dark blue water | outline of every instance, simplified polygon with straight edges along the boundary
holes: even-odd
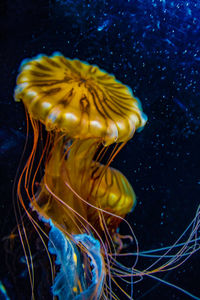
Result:
[[[134,212],[127,217],[133,227],[139,243],[141,251],[172,245],[187,227],[194,217],[200,201],[200,184],[199,161],[200,138],[199,134],[200,122],[200,1],[145,0],[75,1],[36,0],[32,1],[12,0],[1,0],[0,9],[1,50],[0,54],[1,66],[0,130],[1,188],[0,214],[1,218],[1,235],[4,240],[16,224],[12,202],[12,185],[25,140],[26,132],[26,125],[23,105],[13,101],[13,92],[19,65],[22,59],[35,56],[40,53],[51,55],[55,50],[70,58],[78,58],[100,67],[113,74],[121,81],[131,87],[134,93],[141,101],[144,111],[148,116],[146,127],[131,140],[116,158],[113,164],[127,176],[134,188],[138,201]],[[200,298],[199,278],[200,260],[199,254],[197,250],[194,255],[180,267],[168,272],[155,275],[195,295]],[[154,300],[165,299],[193,299],[188,295],[154,279],[146,277],[134,286],[134,299]],[[1,264],[1,279],[11,299],[30,299],[30,295],[23,292],[23,278],[29,275],[8,266],[5,258]],[[140,257],[139,264],[141,269],[148,265],[145,258]],[[189,233],[184,236],[183,242],[189,238]]]

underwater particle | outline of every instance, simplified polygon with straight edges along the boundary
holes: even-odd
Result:
[[[109,26],[111,23],[112,22],[108,19],[106,20],[102,23],[102,24],[97,27],[97,31],[103,31],[103,30],[107,31]]]

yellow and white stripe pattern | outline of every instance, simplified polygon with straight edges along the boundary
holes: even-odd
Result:
[[[146,119],[140,107],[139,101],[133,96],[131,90],[127,86],[116,80],[114,76],[109,74],[95,66],[80,61],[76,59],[72,60],[66,58],[60,54],[55,54],[50,57],[43,55],[37,57],[22,64],[20,73],[17,79],[17,86],[15,90],[15,100],[18,101],[22,100],[27,108],[29,113],[33,118],[41,121],[46,127],[48,131],[53,130],[65,132],[69,137],[82,139],[89,138],[101,138],[108,145],[114,142],[123,142],[129,140],[133,135],[136,129],[144,126]]]

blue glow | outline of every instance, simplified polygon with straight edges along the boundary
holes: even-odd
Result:
[[[60,266],[60,270],[56,275],[52,289],[53,296],[58,296],[59,300],[63,300],[74,299],[78,300],[83,299],[91,299],[98,298],[101,294],[104,278],[105,277],[102,257],[100,251],[100,243],[92,237],[86,234],[82,234],[73,236],[75,243],[66,237],[59,229],[55,227],[51,221],[49,221],[51,228],[49,235],[49,241],[48,248],[51,254],[56,255],[56,259],[55,263]],[[91,268],[86,270],[87,264],[85,266],[85,260],[82,259],[84,254]],[[80,249],[75,245],[79,243],[82,245],[85,251],[80,253]],[[86,273],[90,273],[90,281],[88,285],[88,279]]]
[[[5,288],[1,281],[0,282],[0,299],[3,300],[10,300],[10,298],[8,296]]]
[[[105,20],[102,24],[103,25],[98,26],[97,30],[100,31],[101,31],[107,28],[110,23],[110,21],[109,20]]]

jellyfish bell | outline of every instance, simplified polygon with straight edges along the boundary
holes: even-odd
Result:
[[[101,138],[107,146],[115,142],[121,142],[126,141],[131,138],[135,130],[144,126],[146,120],[143,114],[138,101],[132,94],[129,88],[116,80],[114,76],[109,74],[95,66],[90,65],[77,60],[70,60],[61,55],[56,54],[50,57],[42,56],[29,61],[22,65],[17,81],[17,87],[15,93],[15,99],[23,101],[31,117],[43,123],[48,131],[54,130],[63,132],[72,138],[86,139],[87,138]]]

